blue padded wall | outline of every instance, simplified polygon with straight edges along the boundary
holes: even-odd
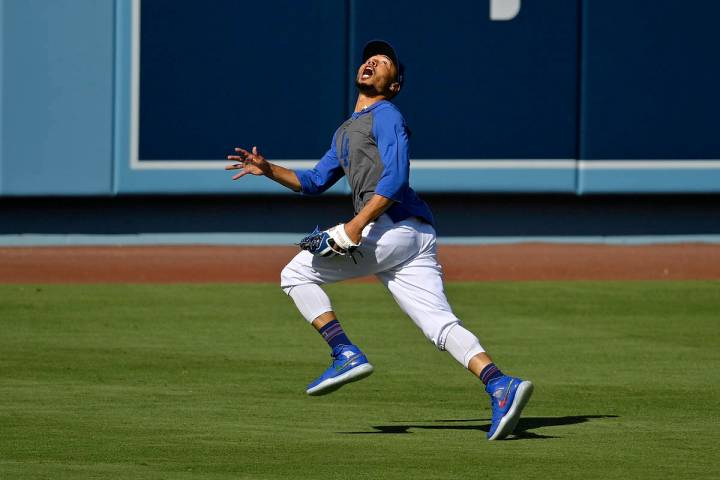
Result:
[[[329,146],[333,130],[345,116],[346,9],[344,3],[336,0],[305,2],[282,0],[249,3],[232,0],[214,0],[210,2],[179,2],[175,0],[153,0],[141,2],[141,30],[140,85],[141,99],[139,159],[144,160],[176,160],[221,159],[236,142],[247,147],[250,143],[260,145],[276,159],[319,158]]]
[[[720,135],[718,127],[718,112],[720,108],[720,55],[717,50],[720,45],[720,31],[716,25],[720,16],[720,2],[713,0],[695,0],[691,2],[676,0],[585,0],[583,6],[581,128],[581,170],[579,190],[584,193],[607,192],[720,191]]]
[[[0,167],[2,171],[0,193],[7,195],[47,194],[111,194],[112,160],[114,9],[113,1],[77,0],[4,0],[2,4],[2,70],[2,107]]]
[[[110,195],[130,193],[290,193],[264,178],[246,178],[234,183],[223,169],[232,147],[258,145],[270,160],[291,161],[291,168],[307,168],[326,151],[335,128],[352,110],[356,93],[352,82],[364,42],[379,36],[394,42],[407,66],[407,82],[397,101],[412,131],[412,185],[422,192],[552,192],[573,193],[720,192],[720,139],[717,116],[720,106],[720,30],[715,26],[720,10],[717,0],[451,0],[431,5],[409,0],[395,0],[379,5],[369,0],[271,0],[257,3],[219,0],[0,0],[0,195]],[[518,7],[516,15],[499,22],[490,18],[490,4]],[[332,191],[348,191],[341,181]]]

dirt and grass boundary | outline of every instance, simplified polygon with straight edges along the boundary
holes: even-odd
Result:
[[[109,282],[133,283],[216,282],[277,282],[282,268],[298,251],[296,247],[218,246],[65,246],[61,247],[0,247],[0,283],[86,283]],[[613,245],[592,245],[528,243],[509,245],[477,245],[469,246],[443,245],[438,248],[447,281],[538,280],[685,280],[720,279],[720,244]]]

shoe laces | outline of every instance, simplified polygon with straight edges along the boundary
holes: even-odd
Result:
[[[335,359],[337,359],[340,355],[343,350],[349,346],[342,344],[340,344],[333,348],[331,352],[331,357]]]

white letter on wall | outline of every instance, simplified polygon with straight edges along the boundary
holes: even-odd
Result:
[[[494,21],[506,21],[514,19],[518,14],[521,8],[521,0],[490,0],[490,19]]]

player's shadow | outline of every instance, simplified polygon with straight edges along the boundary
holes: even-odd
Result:
[[[339,432],[345,434],[411,434],[414,429],[427,430],[474,430],[488,432],[490,427],[488,423],[477,425],[457,425],[457,423],[482,422],[487,422],[489,419],[443,419],[441,420],[424,421],[391,425],[384,425],[372,426],[373,431]],[[594,419],[617,418],[617,415],[582,415],[578,416],[548,417],[531,417],[521,418],[513,434],[508,439],[512,440],[523,439],[549,439],[558,437],[535,432],[531,430],[547,427],[571,425],[584,423]],[[431,423],[441,423],[444,425],[436,425]]]

